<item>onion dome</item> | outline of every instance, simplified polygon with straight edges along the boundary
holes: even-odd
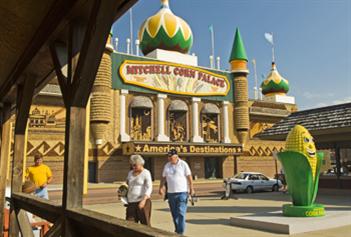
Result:
[[[289,90],[289,85],[288,80],[284,79],[279,73],[274,62],[272,62],[272,67],[271,71],[264,81],[261,83],[262,92],[265,96],[274,95],[286,95],[286,94]]]
[[[188,53],[192,45],[193,39],[191,28],[189,26],[184,20],[177,16],[170,10],[168,0],[161,0],[161,9],[154,15],[148,18],[141,26],[139,32],[140,47],[144,55],[146,55],[156,49],[161,49],[173,51],[177,51],[183,53]]]

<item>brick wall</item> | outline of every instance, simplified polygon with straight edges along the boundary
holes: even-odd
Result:
[[[222,168],[222,177],[225,178],[232,177],[234,174],[234,158],[233,156],[229,156],[224,158],[223,157]]]
[[[269,177],[274,177],[275,173],[275,159],[272,157],[263,156],[265,157],[238,157],[237,160],[237,166],[238,164],[237,170],[238,172],[242,171],[253,172],[259,172],[264,174]],[[277,161],[277,165],[278,167],[277,169],[279,174],[280,168],[280,162]]]

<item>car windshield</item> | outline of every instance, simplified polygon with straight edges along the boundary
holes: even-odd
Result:
[[[239,174],[235,176],[235,178],[240,179],[247,179],[245,178],[249,175],[244,173],[239,173]]]

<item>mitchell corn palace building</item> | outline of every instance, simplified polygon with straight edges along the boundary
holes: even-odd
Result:
[[[272,176],[276,173],[279,165],[272,157],[272,152],[281,150],[285,142],[277,141],[251,140],[254,135],[267,128],[297,109],[292,98],[285,95],[288,90],[288,82],[280,76],[274,63],[271,71],[262,85],[265,100],[248,100],[248,60],[240,32],[236,30],[233,45],[229,59],[230,71],[226,71],[198,66],[196,56],[187,54],[192,46],[193,38],[191,29],[185,21],[172,13],[166,0],[162,0],[160,10],[154,15],[145,20],[139,31],[140,49],[145,56],[138,56],[114,51],[111,42],[111,36],[106,45],[88,107],[90,122],[90,137],[83,141],[89,144],[86,160],[86,168],[90,182],[111,182],[125,180],[129,168],[129,155],[140,154],[146,159],[146,166],[151,172],[155,180],[160,178],[163,165],[167,162],[166,153],[172,148],[177,149],[181,157],[188,162],[195,178],[223,178],[231,176],[240,171],[257,171]],[[31,156],[38,152],[44,155],[45,162],[55,171],[61,170],[63,162],[65,115],[57,83],[55,81],[42,91],[35,100],[30,113],[27,149],[27,164],[32,162]],[[55,175],[55,183],[61,183],[63,178]]]

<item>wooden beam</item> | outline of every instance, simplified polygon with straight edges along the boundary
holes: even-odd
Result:
[[[105,47],[105,43],[115,15],[121,2],[113,0],[95,0],[91,10],[88,26],[86,28],[77,21],[71,22],[68,45],[68,85],[72,82],[72,87],[70,101],[66,106],[66,122],[65,145],[64,172],[64,182],[62,203],[65,208],[82,207],[82,198],[84,171],[83,167],[84,161],[84,145],[78,144],[77,141],[85,141],[85,109],[95,78],[100,61]],[[82,45],[78,59],[71,54]]]
[[[17,208],[25,210],[50,222],[54,223],[59,219],[62,214],[61,206],[53,203],[51,201],[44,199],[28,194],[22,193],[18,193],[18,192],[12,194],[11,202],[13,202],[15,207]]]
[[[17,107],[16,116],[15,132],[14,143],[14,153],[12,169],[12,175],[11,194],[15,192],[21,192],[22,182],[24,174],[24,165],[23,163],[25,159],[26,153],[25,147],[27,142],[25,133],[26,131],[29,112],[32,101],[35,85],[35,78],[26,78],[23,86],[21,85],[18,86],[18,91],[16,109]],[[10,213],[11,211],[10,222],[10,234],[17,237],[19,232],[18,227],[17,219],[13,212],[16,210],[16,207],[11,206]],[[24,232],[22,235],[26,236]]]
[[[24,82],[24,85],[18,85],[17,92],[16,113],[15,134],[25,134],[27,126],[27,121],[32,100],[34,92],[35,86],[35,77],[27,77]]]
[[[22,236],[34,237],[34,236],[31,224],[27,215],[25,211],[18,209],[15,210],[18,225]]]
[[[59,237],[61,235],[62,225],[63,221],[62,218],[59,218],[49,230],[44,236],[45,237]]]
[[[35,34],[28,45],[26,46],[25,50],[15,65],[11,73],[3,84],[3,85],[0,89],[0,98],[3,98],[8,92],[14,84],[16,84],[26,68],[30,63],[39,50],[45,43],[57,28],[62,21],[69,15],[77,0],[58,0],[53,3],[48,13],[42,21],[40,25]]]
[[[83,199],[83,191],[84,169],[85,137],[86,112],[86,108],[71,107],[70,119],[69,138],[69,147],[68,154],[69,158],[68,163],[67,177],[66,198],[66,207],[69,208],[82,207]]]
[[[12,181],[11,192],[20,192],[22,184],[23,176],[23,162],[26,155],[25,144],[27,142],[25,133],[26,133],[28,123],[27,122],[30,108],[32,101],[35,85],[35,78],[26,78],[24,86],[19,86],[18,91],[17,102],[16,109],[17,107],[15,130],[15,139],[13,164],[12,175]]]
[[[4,218],[4,211],[3,207],[5,206],[5,197],[6,185],[7,175],[8,163],[10,159],[11,139],[11,123],[10,119],[11,113],[11,105],[9,104],[5,104],[2,110],[2,120],[1,118],[2,124],[1,128],[2,130],[1,135],[1,139],[0,172],[0,226],[0,230],[4,229],[3,228]]]
[[[83,190],[83,195],[86,195],[88,192],[88,187],[89,165],[89,144],[90,126],[90,98],[86,107],[86,113],[85,132],[84,147],[85,145],[84,156],[84,171]]]
[[[82,48],[73,81],[73,87],[72,106],[85,107],[87,103],[103,53],[105,48],[105,44],[115,16],[117,13],[122,2],[113,0],[106,0],[102,1],[96,0],[93,5],[92,11],[86,31]]]
[[[76,228],[79,236],[91,236],[118,237],[122,236],[125,237],[140,237],[163,236],[163,237],[170,236],[180,236],[174,233],[150,227],[121,219],[108,215],[85,209],[81,208],[74,208],[66,211],[66,216],[79,228]]]
[[[68,102],[69,104],[69,99],[68,90],[69,90],[68,86],[68,82],[67,75],[65,76],[62,70],[62,69],[67,62],[67,58],[65,54],[65,52],[67,49],[64,44],[56,42],[52,44],[51,43],[50,48],[51,55],[53,62],[55,71],[59,84],[65,106]]]

